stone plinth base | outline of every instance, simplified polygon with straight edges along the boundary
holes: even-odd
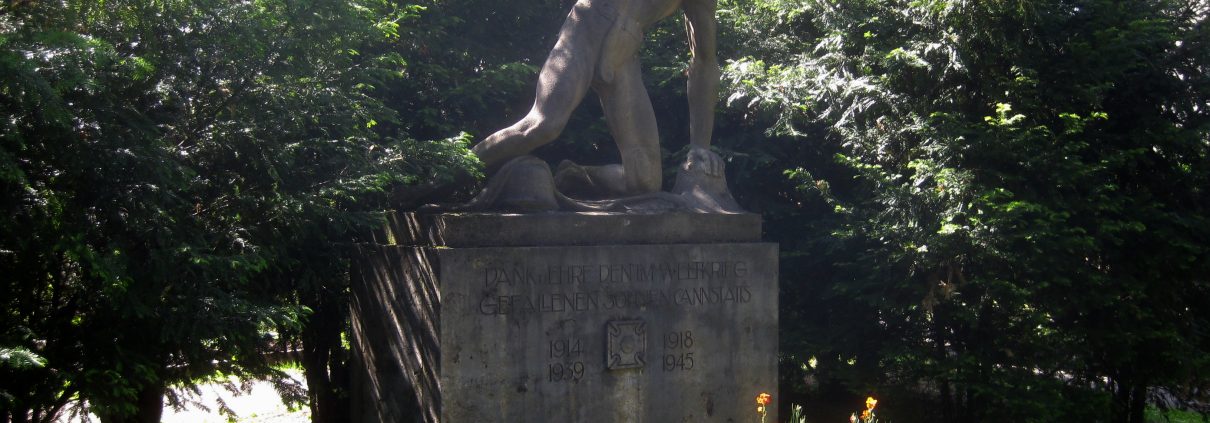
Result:
[[[774,244],[759,243],[760,219],[752,215],[604,215],[560,214],[513,217],[497,215],[400,215],[380,240],[414,245],[364,245],[353,285],[354,421],[493,422],[698,422],[757,421],[754,399],[762,391],[777,395],[777,250]],[[767,421],[778,421],[772,409]]]

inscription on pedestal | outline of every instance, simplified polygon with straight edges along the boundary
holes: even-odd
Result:
[[[419,420],[431,423],[569,421],[591,423],[618,422],[719,422],[752,420],[751,400],[763,391],[777,395],[777,245],[752,242],[729,243],[453,248],[402,247],[382,253],[381,264],[370,274],[376,278],[354,288],[361,308],[383,303],[392,309],[355,311],[357,347],[367,361],[362,384],[370,393],[359,407],[379,417],[375,421],[408,421],[404,406],[393,408],[399,392],[416,391],[410,398],[423,409]],[[374,316],[385,316],[402,329],[379,331]]]
[[[776,389],[776,296],[774,247],[767,244],[674,245],[502,248],[441,250],[443,273],[442,342],[460,351],[456,359],[442,360],[442,385],[447,398],[469,398],[445,412],[456,421],[567,421],[590,422],[635,421],[740,421],[749,414],[751,397]],[[490,405],[472,400],[493,391],[484,387],[499,386]],[[513,410],[505,420],[492,420],[502,410]],[[536,416],[519,410],[543,410]]]

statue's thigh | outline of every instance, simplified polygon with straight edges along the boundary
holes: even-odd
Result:
[[[596,85],[611,133],[620,151],[624,169],[627,189],[633,193],[651,192],[659,189],[661,182],[661,161],[657,126],[654,113],[647,93],[643,85],[638,62],[633,60],[619,69],[612,83]]]
[[[637,60],[631,60],[619,68],[612,83],[593,85],[599,96],[612,134],[622,151],[635,148],[658,153],[658,129],[654,113],[647,91],[643,85],[641,72]]]
[[[583,99],[593,82],[603,37],[607,29],[598,17],[575,19],[577,11],[573,11],[573,16],[569,16],[568,20],[560,32],[558,41],[550,53],[540,73],[536,94],[535,109],[548,117],[568,116]]]

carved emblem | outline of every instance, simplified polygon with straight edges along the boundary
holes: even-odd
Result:
[[[641,320],[623,320],[607,322],[607,369],[614,370],[640,368],[645,365],[646,347],[646,333],[645,322]]]

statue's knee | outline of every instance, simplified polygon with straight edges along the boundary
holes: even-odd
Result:
[[[527,126],[524,131],[525,137],[534,141],[540,144],[544,144],[553,140],[559,136],[563,129],[564,124],[559,122],[553,122],[549,119],[543,119]]]
[[[659,191],[662,187],[662,174],[659,159],[651,159],[649,160],[633,160],[626,169],[627,183],[629,189],[635,193],[647,193]]]
[[[650,176],[637,178],[639,179],[635,181],[635,189],[637,193],[648,193],[660,191],[662,187],[661,175],[658,173]]]

